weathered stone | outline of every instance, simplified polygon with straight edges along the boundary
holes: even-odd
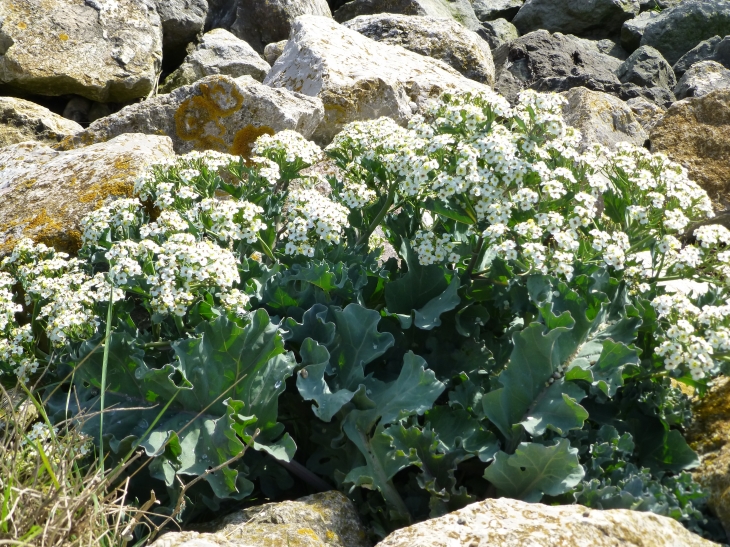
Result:
[[[580,130],[583,136],[581,147],[586,148],[597,142],[610,148],[619,142],[626,141],[642,146],[647,138],[646,133],[628,105],[618,98],[609,94],[593,91],[583,87],[576,87],[560,94],[568,101],[563,107],[563,116],[565,123]]]
[[[625,22],[622,26],[620,34],[620,42],[622,47],[628,52],[632,52],[641,46],[641,40],[648,24],[660,15],[654,11],[648,11],[640,14],[636,17]]]
[[[188,532],[164,534],[149,547],[262,547],[278,546],[305,547],[370,547],[369,542],[354,505],[346,496],[336,491],[332,491],[304,497],[298,500],[267,504],[249,508],[206,526],[210,533]]]
[[[635,117],[648,135],[654,126],[665,113],[666,109],[643,97],[636,97],[626,101],[627,106],[631,109]]]
[[[650,133],[651,148],[652,152],[662,152],[688,168],[689,176],[704,188],[714,202],[730,202],[730,180],[727,175],[730,171],[730,89],[713,91],[701,97],[689,98],[674,103]]]
[[[556,32],[584,35],[605,36],[618,32],[624,22],[638,14],[640,8],[638,0],[527,0],[512,21],[519,31],[523,34],[540,29]]]
[[[170,139],[162,136],[127,134],[106,142],[67,152],[58,152],[40,143],[28,142],[12,145],[0,150],[0,254],[9,253],[20,238],[27,237],[65,251],[76,251],[80,245],[79,223],[83,216],[103,205],[107,200],[132,196],[135,181],[150,163],[171,157],[173,153]]]
[[[325,114],[324,120],[314,135],[316,142],[327,143],[346,124],[355,120],[372,119],[387,115],[399,123],[405,123],[424,103],[446,91],[475,91],[485,89],[482,85],[466,78],[442,62],[408,51],[401,47],[376,42],[327,18],[308,16],[302,16],[295,21],[292,35],[282,54],[263,83],[276,88],[282,87],[311,96],[318,96],[324,104]]]
[[[552,34],[544,30],[540,30],[528,34],[500,47],[493,53],[496,72],[495,89],[511,102],[515,101],[519,92],[527,88],[533,88],[545,91],[564,91],[573,87],[586,87],[594,90],[608,92],[617,92],[621,84],[614,72],[622,62],[617,59],[599,52],[595,45],[587,46],[580,40],[558,33]]]
[[[264,56],[268,64],[272,66],[281,55],[286,45],[287,40],[284,40],[277,42],[266,45],[264,52]]]
[[[376,547],[543,547],[711,547],[718,545],[691,533],[675,520],[651,513],[621,509],[607,510],[593,510],[580,505],[552,506],[502,498],[487,500],[469,505],[461,510],[396,531],[385,538]]]
[[[179,68],[169,75],[160,89],[160,93],[168,93],[177,88],[185,85],[189,85],[207,76],[214,75],[227,75],[235,78],[248,75],[259,81],[263,81],[271,66],[265,61],[244,41],[239,39],[229,32],[223,29],[214,29],[204,35],[201,41],[187,57]]]
[[[100,118],[110,115],[112,111],[111,107],[106,103],[102,103],[91,101],[83,97],[77,96],[71,98],[66,105],[62,114],[63,117],[81,124],[88,124]]]
[[[78,123],[53,113],[48,109],[26,100],[10,97],[0,97],[0,147],[25,141],[33,140],[46,143],[55,143],[70,135],[80,132],[82,128]]]
[[[166,61],[171,57],[182,60],[186,45],[191,42],[202,32],[206,19],[208,8],[208,0],[156,0],[156,6],[161,20],[163,36],[163,51]]]
[[[627,58],[617,71],[617,75],[622,82],[626,83],[630,82],[642,87],[651,87],[658,86],[670,89],[674,88],[677,82],[675,75],[672,68],[657,50],[650,46],[641,46]]]
[[[599,52],[613,57],[622,61],[627,59],[628,55],[627,53],[619,43],[607,38],[596,41],[596,45]]]
[[[625,101],[629,100],[633,98],[641,97],[653,102],[657,105],[667,109],[676,99],[672,91],[667,88],[658,86],[650,87],[640,87],[633,83],[629,82],[627,83],[622,83],[620,88],[616,94],[621,99]]]
[[[396,14],[428,16],[440,18],[452,18],[459,22],[467,28],[476,31],[480,28],[480,23],[475,14],[474,9],[470,0],[353,0],[340,7],[334,14],[335,20],[341,23],[362,15],[373,15],[381,13],[392,13]]]
[[[371,39],[385,44],[401,46],[410,51],[437,59],[447,64],[466,77],[476,81],[490,85],[494,85],[494,65],[489,44],[474,32],[467,29],[452,19],[390,14],[381,14],[369,16],[360,16],[344,23],[345,26]]]
[[[154,6],[140,0],[89,0],[82,2],[75,0],[5,0],[0,3],[0,84],[28,93],[52,96],[74,94],[98,101],[127,101],[146,96],[153,89],[162,59],[162,30],[159,16]]]
[[[523,4],[524,0],[474,0],[473,5],[474,11],[478,19],[483,22],[491,21],[502,18],[510,20],[515,16]]]
[[[331,12],[326,0],[209,0],[209,14],[206,28],[224,28],[249,44],[259,53],[263,53],[265,45],[287,39],[290,33],[293,21],[300,15],[314,15],[332,17]]]
[[[482,23],[482,29],[480,34],[487,42],[492,50],[495,50],[499,47],[518,38],[519,34],[515,26],[505,19],[497,19]]]
[[[208,76],[191,85],[179,88],[170,93],[127,107],[112,115],[92,123],[86,130],[60,143],[62,148],[71,148],[97,142],[106,141],[124,133],[141,133],[153,135],[165,135],[171,138],[176,153],[180,154],[195,150],[211,149],[247,156],[255,139],[262,134],[291,129],[309,138],[322,119],[323,109],[321,100],[282,89],[272,89],[246,76],[235,79],[228,76]]]
[[[726,0],[694,0],[681,2],[676,6],[661,12],[647,24],[639,45],[651,45],[661,52],[664,57],[670,64],[674,64],[686,53],[703,41],[717,35],[722,36],[730,34],[730,3]]]
[[[719,36],[715,36],[702,42],[681,57],[673,67],[676,75],[680,77],[694,64],[701,61],[714,61],[718,62],[727,68],[730,68],[730,35],[723,38]]]
[[[684,74],[673,91],[679,100],[688,97],[699,97],[705,95],[714,90],[730,88],[730,71],[722,65],[714,61],[701,61],[691,66]]]

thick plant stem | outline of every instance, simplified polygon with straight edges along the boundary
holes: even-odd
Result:
[[[104,457],[103,434],[103,426],[105,399],[105,394],[110,345],[111,325],[113,313],[113,306],[114,286],[110,282],[110,293],[107,317],[105,339],[102,367],[102,373],[100,391],[100,414],[99,435],[100,467],[102,475],[104,474]]]
[[[381,209],[368,227],[367,231],[361,235],[357,241],[356,245],[360,245],[367,242],[371,235],[384,219],[395,199],[396,185],[393,184],[387,195],[386,201]]]

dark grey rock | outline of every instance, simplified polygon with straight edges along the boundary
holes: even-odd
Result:
[[[640,0],[641,10],[643,12],[649,10],[663,10],[669,8],[674,7],[684,0]]]
[[[362,15],[374,15],[382,13],[391,13],[405,15],[415,15],[448,18],[453,18],[470,30],[478,31],[481,26],[470,0],[353,0],[340,7],[334,14],[335,21],[342,23]]]
[[[632,52],[640,46],[642,37],[648,24],[660,15],[656,12],[652,11],[648,11],[640,14],[636,17],[625,22],[622,26],[620,33],[620,38],[621,46],[628,52]]]
[[[482,29],[479,34],[487,41],[491,49],[494,50],[506,43],[518,38],[519,34],[515,26],[505,19],[496,19],[493,21],[487,21],[482,24]]]
[[[701,61],[716,61],[725,67],[730,69],[730,36],[721,37],[715,36],[701,43],[681,57],[673,67],[676,75],[680,77],[694,64]]]
[[[621,84],[620,88],[616,92],[618,97],[625,101],[635,98],[641,97],[646,99],[661,107],[668,108],[676,99],[672,91],[664,87],[654,86],[656,87],[642,87],[630,82]]]
[[[619,68],[616,74],[623,83],[633,83],[641,87],[653,87],[657,86],[669,89],[673,89],[677,82],[674,72],[672,68],[657,50],[650,46],[642,46],[633,52]]]
[[[512,21],[519,31],[523,34],[540,29],[557,32],[599,37],[608,36],[619,31],[624,21],[630,19],[639,13],[639,0],[527,0]]]
[[[723,89],[730,88],[730,71],[718,62],[709,60],[711,61],[701,61],[692,65],[684,74],[673,91],[678,99],[683,99],[689,97],[700,97],[709,93],[717,89]]]
[[[597,41],[596,45],[599,51],[604,54],[608,55],[623,61],[628,57],[628,54],[623,48],[620,44],[610,39],[604,39]]]
[[[185,46],[195,40],[196,36],[202,32],[206,20],[208,9],[208,0],[156,0],[156,6],[161,19],[163,34],[163,56],[167,62],[171,56],[181,59],[185,56]]]
[[[481,22],[491,21],[502,18],[510,20],[515,16],[523,4],[523,0],[473,0],[473,7],[477,17]]]

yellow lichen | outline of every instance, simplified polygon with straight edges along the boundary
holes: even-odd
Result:
[[[27,25],[26,23],[21,21],[21,22],[18,23],[17,26],[18,29],[23,30],[27,29]]]
[[[59,33],[59,39],[62,41],[66,41],[69,39],[69,35],[65,33],[61,33],[60,35]]]
[[[242,156],[245,158],[250,158],[253,144],[259,136],[266,134],[271,135],[275,133],[271,127],[267,126],[258,126],[248,125],[236,132],[233,141],[233,143],[228,152],[231,154]]]

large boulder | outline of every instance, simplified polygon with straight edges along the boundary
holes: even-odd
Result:
[[[703,41],[716,35],[723,36],[730,34],[730,3],[726,0],[694,0],[682,2],[675,7],[663,11],[646,25],[640,45],[651,45],[661,52],[664,57],[670,64],[674,64],[686,53]]]
[[[179,87],[191,84],[198,80],[211,75],[226,75],[235,78],[248,75],[259,81],[263,81],[271,66],[260,57],[258,53],[247,43],[224,29],[214,29],[205,34],[200,43],[187,56],[179,68],[169,75],[160,89],[160,93],[168,93]]]
[[[726,89],[730,88],[730,71],[722,65],[714,61],[702,61],[693,65],[687,70],[679,81],[674,90],[675,95],[679,100],[688,97],[700,97],[707,94],[716,89]]]
[[[622,509],[606,510],[593,510],[580,505],[552,506],[503,498],[487,500],[469,505],[461,510],[395,531],[375,547],[448,547],[455,546],[490,547],[618,547],[717,547],[716,544],[691,533],[674,519],[649,513]]]
[[[642,87],[653,87],[657,86],[672,89],[676,85],[677,81],[673,69],[666,60],[662,57],[661,53],[651,46],[641,46],[627,58],[617,71],[617,75],[621,81],[625,83],[630,82]]]
[[[583,137],[582,147],[586,148],[596,143],[609,147],[614,147],[618,142],[626,141],[642,146],[647,138],[647,134],[629,106],[622,100],[612,95],[587,89],[583,87],[577,87],[560,94],[568,101],[563,107],[563,117],[566,124],[580,130]]]
[[[510,20],[515,16],[523,4],[524,0],[474,0],[473,5],[474,11],[478,19],[483,22],[490,21],[502,18]]]
[[[245,156],[249,155],[251,145],[260,134],[292,129],[309,138],[322,119],[323,113],[322,102],[318,99],[281,89],[273,89],[246,76],[235,79],[228,76],[208,76],[191,85],[179,88],[168,94],[126,107],[114,114],[96,121],[81,133],[62,142],[60,146],[67,149],[97,142],[103,142],[125,133],[141,133],[153,135],[165,135],[171,138],[176,153],[180,154],[195,150],[211,149]]]
[[[482,22],[482,29],[480,35],[489,45],[492,50],[495,50],[499,47],[518,38],[519,33],[514,25],[505,19],[502,18],[491,21]]]
[[[288,39],[293,21],[300,15],[314,15],[332,17],[331,12],[326,0],[209,0],[210,6],[206,28],[224,28],[248,43],[259,53],[263,53],[266,44]]]
[[[104,102],[111,101],[123,102],[147,96],[155,84],[162,57],[162,30],[160,18],[153,4],[136,0],[121,0],[111,1],[90,0],[83,2],[76,0],[3,0],[0,4],[0,86],[26,93],[55,96],[73,94]]]
[[[618,32],[624,22],[638,14],[640,9],[639,0],[526,0],[512,21],[519,31],[523,34],[541,29],[569,34],[601,36],[607,36]]]
[[[132,196],[135,181],[151,162],[159,162],[174,156],[170,138],[153,135],[127,134],[106,142],[71,151],[59,152],[41,143],[27,142],[13,145],[0,149],[0,255],[10,252],[19,240],[26,237],[64,251],[74,251],[79,248],[81,240],[80,221],[85,215],[101,206],[110,199]]]
[[[327,18],[302,15],[294,24],[293,32],[283,52],[263,83],[276,88],[283,88],[320,98],[324,104],[325,114],[324,120],[314,135],[316,142],[326,143],[348,123],[356,120],[371,119],[387,116],[399,123],[405,123],[423,104],[447,91],[476,91],[486,89],[483,85],[466,78],[440,61],[411,52],[401,47],[376,42]]]
[[[173,532],[165,534],[155,541],[150,547],[267,547],[273,546],[322,547],[371,547],[359,518],[356,508],[346,496],[336,491],[331,491],[301,498],[297,500],[266,504],[245,509],[206,526],[207,532]]]
[[[653,128],[666,112],[666,109],[643,97],[639,96],[626,101],[627,106],[631,109],[635,117],[647,134],[649,134]]]
[[[730,89],[712,91],[702,97],[690,98],[674,103],[650,133],[651,148],[652,152],[663,152],[673,160],[687,167],[690,177],[705,189],[716,204],[724,209],[723,204],[730,203],[730,136]]]
[[[175,60],[181,60],[184,56],[186,45],[194,40],[203,30],[208,10],[208,0],[156,0],[156,6],[161,20],[163,35],[163,52],[166,62],[171,56]]]
[[[335,20],[341,23],[362,15],[373,15],[381,13],[390,13],[406,15],[415,15],[442,18],[453,18],[471,30],[478,31],[481,25],[477,18],[470,0],[352,0],[339,8],[334,14]]]
[[[360,16],[344,23],[345,26],[373,40],[387,44],[401,46],[410,51],[440,60],[453,68],[466,77],[476,81],[490,85],[494,85],[494,65],[489,44],[474,32],[467,29],[452,19],[390,14],[381,14],[369,16]]]
[[[622,46],[626,51],[631,52],[640,47],[642,38],[647,26],[660,15],[655,11],[646,11],[634,18],[626,21],[622,26],[620,33],[620,41]]]
[[[41,106],[27,100],[10,97],[0,97],[0,147],[32,140],[47,143],[55,143],[67,137],[79,132],[83,129],[78,123],[60,116]]]
[[[723,38],[719,36],[715,36],[700,43],[684,55],[674,64],[673,68],[677,77],[681,77],[691,66],[700,61],[715,61],[721,64],[727,68],[730,68],[730,35]]]

